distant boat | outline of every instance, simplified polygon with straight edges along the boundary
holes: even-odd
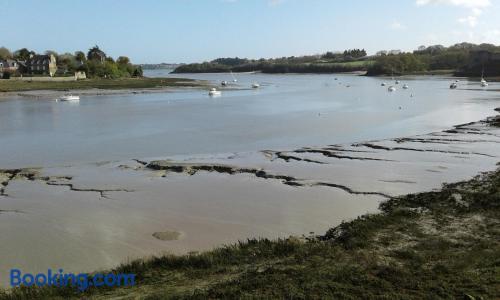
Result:
[[[401,81],[397,80],[396,79],[395,84],[399,84],[400,82]]]
[[[386,84],[387,83],[383,82],[382,81],[381,86],[386,86]]]
[[[403,87],[403,89],[407,89],[410,87],[406,84],[404,84]]]
[[[62,96],[57,100],[62,101],[79,102],[80,98],[80,97],[76,95],[77,96],[70,94],[66,94],[68,95],[64,95]]]
[[[456,89],[458,87],[457,83],[453,82],[450,86],[450,89]]]
[[[237,80],[234,75],[232,71],[230,71],[230,73],[233,79],[233,82],[237,82]]]
[[[334,80],[338,80],[337,76],[336,78],[335,76]]]
[[[215,88],[212,88],[209,92],[209,96],[219,96],[221,95],[221,91],[219,91]]]
[[[480,83],[482,87],[486,87],[488,86],[488,82],[484,79],[484,67],[482,71],[481,81]]]
[[[227,86],[228,84],[228,82],[226,81],[222,81],[221,84],[221,86]]]
[[[388,89],[389,92],[393,92],[397,90],[396,89],[394,86],[390,86]]]
[[[253,83],[252,86],[252,88],[256,89],[260,87],[260,84],[256,83]]]

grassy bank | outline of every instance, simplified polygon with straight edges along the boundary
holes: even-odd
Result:
[[[366,215],[332,229],[322,236],[307,238],[291,238],[279,240],[256,239],[202,253],[195,253],[183,256],[165,256],[147,260],[139,260],[121,266],[113,271],[137,274],[137,286],[125,288],[93,288],[82,294],[71,288],[60,289],[50,288],[18,288],[0,295],[0,299],[75,298],[83,297],[100,299],[117,298],[162,299],[166,297],[175,298],[239,298],[243,297],[276,298],[396,299],[500,299],[500,170],[474,178],[470,181],[444,185],[441,191],[423,193],[395,198],[381,204],[381,214]]]
[[[49,81],[41,82],[35,81],[5,80],[0,80],[0,92],[13,92],[20,91],[43,90],[66,90],[89,89],[95,88],[98,89],[142,89],[153,88],[176,87],[188,87],[201,86],[204,84],[195,80],[180,78],[134,78],[112,79],[101,79],[89,79],[76,81],[62,82]]]

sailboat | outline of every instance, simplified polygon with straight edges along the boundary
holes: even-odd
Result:
[[[481,82],[481,87],[486,87],[488,86],[488,82],[484,79],[484,67],[482,71]]]
[[[230,73],[233,79],[233,82],[237,82],[237,80],[234,75],[232,71],[230,71]]]
[[[481,86],[483,87],[487,87],[488,86],[488,82],[483,78],[482,80],[481,78]]]

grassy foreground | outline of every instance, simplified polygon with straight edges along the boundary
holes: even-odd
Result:
[[[322,236],[304,239],[292,238],[278,240],[256,239],[202,253],[194,253],[183,256],[166,256],[145,260],[139,260],[118,267],[114,272],[137,273],[137,286],[124,288],[94,288],[81,293],[72,288],[19,288],[6,292],[0,292],[0,299],[75,298],[107,299],[112,298],[129,299],[200,298],[323,298],[348,299],[500,299],[500,170],[481,175],[469,181],[444,185],[441,191],[423,193],[395,198],[381,204],[381,213],[363,216],[332,229]]]
[[[37,81],[5,80],[0,80],[0,92],[30,91],[31,90],[64,90],[87,89],[97,88],[98,89],[139,89],[152,88],[175,87],[185,87],[202,86],[201,82],[190,79],[180,78],[133,78],[111,79],[104,79],[90,79],[64,82],[48,81],[41,82]]]

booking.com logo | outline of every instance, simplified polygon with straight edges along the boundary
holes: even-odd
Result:
[[[100,273],[90,275],[82,273],[78,274],[68,273],[64,273],[63,269],[59,269],[58,272],[54,272],[50,269],[45,273],[32,274],[28,273],[23,274],[20,269],[11,269],[10,274],[10,284],[12,287],[25,286],[39,286],[37,287],[50,286],[61,287],[72,286],[76,287],[83,292],[92,286],[99,287],[105,286],[109,287],[120,286],[131,286],[135,285],[135,274],[125,274],[121,273],[117,274],[111,273],[104,274]]]

